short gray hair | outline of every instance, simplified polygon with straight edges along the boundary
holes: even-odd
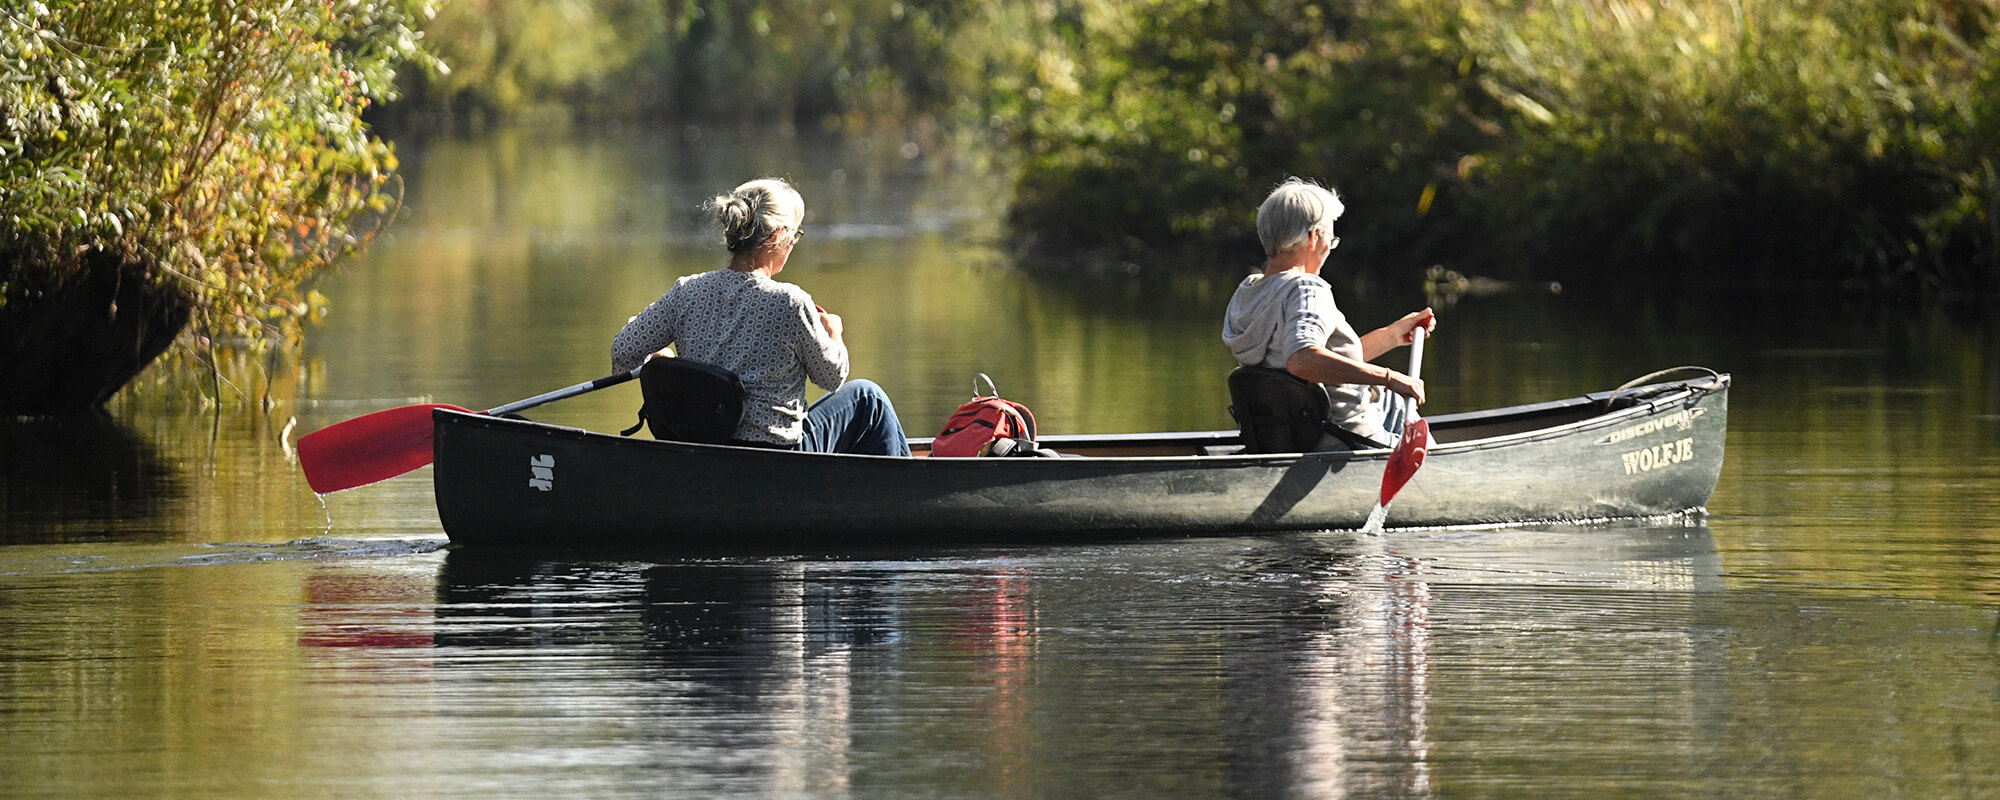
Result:
[[[1267,258],[1295,246],[1307,238],[1314,229],[1322,229],[1330,238],[1333,222],[1344,213],[1344,206],[1335,192],[1309,180],[1293,177],[1276,186],[1260,206],[1257,213],[1258,234]]]
[[[803,220],[804,204],[801,195],[786,181],[779,178],[761,178],[741,184],[726,195],[719,196],[710,201],[717,224],[724,236],[725,244],[730,252],[737,253],[760,246],[779,228],[790,227],[796,230]]]

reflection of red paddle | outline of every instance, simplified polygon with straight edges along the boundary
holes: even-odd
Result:
[[[433,411],[442,408],[466,412],[470,410],[446,404],[420,404],[387,409],[328,426],[300,438],[296,446],[301,467],[314,493],[326,494],[384,480],[419,468],[433,461]],[[618,373],[481,412],[490,415],[508,414],[628,381],[637,376],[638,370]]]
[[[1431,442],[1428,421],[1418,417],[1416,402],[1413,398],[1404,397],[1406,413],[1403,431],[1386,467],[1378,503],[1385,509],[1395,496],[1414,475],[1425,460]],[[1420,325],[1413,330],[1411,346],[1411,367],[1408,374],[1414,379],[1420,378],[1422,351],[1426,333],[1424,327]]]

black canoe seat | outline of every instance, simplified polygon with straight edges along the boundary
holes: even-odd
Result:
[[[1285,370],[1246,365],[1237,367],[1227,379],[1232,402],[1229,410],[1237,422],[1246,452],[1254,454],[1376,449],[1386,446],[1347,431],[1329,420],[1331,401],[1323,385],[1294,376]]]
[[[1323,386],[1300,378],[1284,370],[1242,364],[1231,372],[1227,381],[1231,399],[1230,413],[1237,421],[1246,450],[1249,454],[1305,452],[1316,449],[1332,426],[1328,422],[1330,402]]]
[[[639,417],[656,439],[709,444],[723,444],[731,441],[743,416],[744,391],[739,377],[730,370],[693,360],[674,357],[653,357],[642,366],[639,376],[643,402]]]

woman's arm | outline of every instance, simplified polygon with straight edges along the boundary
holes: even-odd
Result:
[[[843,339],[844,323],[840,317],[812,304],[808,296],[800,318],[803,325],[796,338],[795,351],[810,381],[828,391],[835,391],[845,382],[850,370],[849,355]]]
[[[1382,385],[1397,393],[1413,398],[1420,404],[1424,401],[1424,384],[1421,380],[1379,365],[1347,359],[1323,347],[1314,345],[1296,351],[1287,359],[1286,368],[1288,372],[1300,378],[1326,384]]]
[[[1420,311],[1412,312],[1389,324],[1365,334],[1360,337],[1364,359],[1371,360],[1413,341],[1415,328],[1422,326],[1428,333],[1435,330],[1436,318],[1432,309],[1426,308]]]
[[[615,370],[623,372],[637,368],[649,357],[673,344],[677,337],[667,306],[668,298],[664,295],[628,321],[615,337],[612,348],[612,363]]]

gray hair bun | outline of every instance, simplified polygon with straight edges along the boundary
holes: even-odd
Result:
[[[785,180],[774,178],[761,178],[740,185],[727,194],[715,197],[709,204],[714,211],[716,222],[724,237],[724,242],[729,252],[738,253],[753,249],[767,241],[773,232],[783,227],[796,227],[802,222],[804,211],[802,197]]]

